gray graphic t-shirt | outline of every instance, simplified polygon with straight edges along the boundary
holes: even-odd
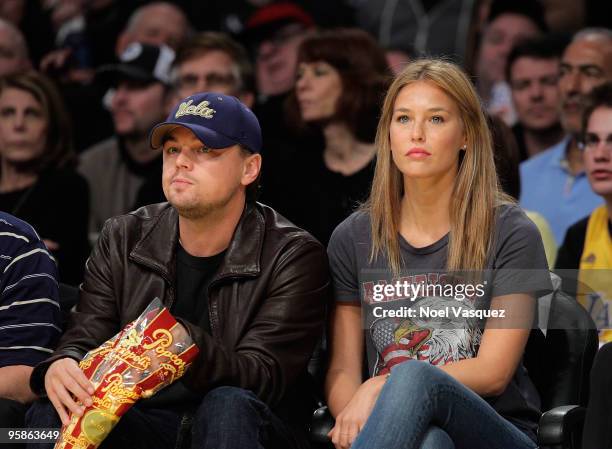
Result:
[[[445,269],[448,249],[448,235],[427,247],[415,248],[398,235],[403,266],[399,278],[391,275],[385,256],[370,261],[371,241],[369,214],[362,211],[355,212],[336,228],[329,243],[328,250],[336,302],[361,302],[369,376],[387,373],[393,366],[410,359],[425,361],[438,366],[476,356],[485,324],[488,318],[497,317],[504,312],[489,309],[491,298],[516,293],[537,293],[549,291],[551,287],[544,250],[538,230],[518,206],[505,205],[498,207],[493,241],[486,269],[475,278],[470,276],[477,273],[447,273]],[[539,417],[539,398],[522,364],[502,396],[487,399],[501,415],[513,422],[534,439]]]

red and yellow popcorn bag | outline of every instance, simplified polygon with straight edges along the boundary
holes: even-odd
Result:
[[[199,352],[185,328],[177,322],[157,297],[137,319],[129,324],[120,332],[97,348],[87,353],[79,365],[94,386],[93,405],[86,408],[82,416],[71,415],[70,423],[62,428],[62,433],[55,446],[56,449],[93,449],[98,447],[130,407],[141,398],[148,398],[181,377]]]

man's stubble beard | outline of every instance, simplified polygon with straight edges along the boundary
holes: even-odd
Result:
[[[169,202],[177,211],[177,212],[181,217],[192,220],[198,220],[214,214],[224,209],[231,201],[237,193],[240,187],[236,186],[237,187],[233,190],[225,197],[216,201],[210,202],[203,204],[196,204],[184,206],[174,204],[170,199]]]

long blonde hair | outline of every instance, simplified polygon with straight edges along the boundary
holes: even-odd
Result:
[[[386,253],[390,267],[397,276],[401,267],[401,257],[398,236],[400,224],[401,201],[403,193],[403,176],[392,160],[389,134],[395,101],[401,89],[415,81],[428,81],[446,93],[458,106],[466,138],[466,149],[460,161],[452,195],[450,210],[450,231],[447,267],[448,271],[480,270],[485,267],[489,247],[491,243],[495,218],[495,205],[510,199],[499,190],[494,161],[491,135],[477,94],[471,82],[463,71],[453,63],[434,59],[421,59],[408,64],[402,72],[395,78],[386,95],[376,134],[377,162],[370,196],[364,207],[370,214],[372,241],[371,261],[381,253]]]

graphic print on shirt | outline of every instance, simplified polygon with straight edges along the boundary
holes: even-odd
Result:
[[[384,375],[394,366],[410,359],[426,361],[434,365],[440,365],[464,359],[475,357],[482,334],[482,329],[474,318],[465,318],[462,312],[475,309],[468,301],[459,302],[451,299],[436,297],[426,297],[416,301],[409,307],[416,312],[413,317],[397,318],[386,317],[377,319],[370,324],[369,331],[376,350],[376,361],[373,375]]]

